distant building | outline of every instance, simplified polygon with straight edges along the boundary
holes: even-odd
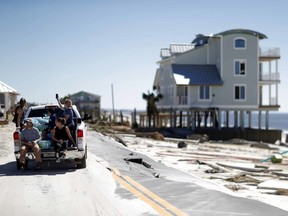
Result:
[[[17,95],[19,95],[19,93],[13,88],[6,84],[1,81],[0,82],[0,117],[9,117],[5,114],[8,112],[14,107],[17,102]]]
[[[101,102],[101,97],[98,95],[90,93],[84,91],[80,91],[80,92],[74,94],[70,96],[70,97],[72,101],[77,107],[82,116],[83,116],[84,113],[88,113],[88,114],[92,115],[93,118],[98,118],[100,115],[100,109],[101,105],[100,100]]]
[[[169,48],[165,48],[160,51],[161,60],[158,62],[159,66],[156,73],[153,85],[164,97],[157,104],[157,109],[172,113],[186,111],[188,126],[194,128],[200,126],[209,117],[211,121],[210,127],[221,129],[223,125],[229,128],[229,122],[233,122],[234,126],[244,128],[246,117],[248,120],[248,126],[251,127],[251,113],[256,111],[259,115],[259,130],[262,126],[262,113],[265,112],[265,121],[266,129],[269,129],[269,111],[278,111],[279,107],[278,98],[278,85],[280,82],[280,77],[278,69],[278,61],[280,58],[280,48],[268,48],[264,49],[259,46],[259,41],[268,37],[263,34],[252,30],[242,29],[234,29],[207,36],[200,34],[189,44],[171,44]],[[177,126],[177,120],[172,120],[170,126]],[[229,119],[230,113],[234,115]],[[207,126],[207,120],[204,125]]]

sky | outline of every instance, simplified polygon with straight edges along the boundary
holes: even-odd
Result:
[[[132,109],[145,110],[146,102],[142,98],[142,94],[152,90],[154,78],[160,57],[160,49],[169,47],[170,43],[191,43],[197,34],[214,34],[231,29],[241,28],[254,30],[267,35],[268,39],[261,40],[260,47],[280,47],[281,58],[279,62],[279,69],[281,81],[279,88],[279,97],[280,111],[288,112],[287,86],[288,76],[287,72],[288,66],[288,29],[286,25],[288,21],[288,0],[261,1],[257,0],[243,0],[239,1],[223,0],[208,0],[204,1],[186,0],[90,0],[51,0],[47,1],[31,0],[0,0],[0,80],[17,90],[20,94],[18,98],[23,97],[29,102],[40,103],[56,103],[55,94],[58,93],[60,97],[84,91],[101,96],[101,108],[112,109],[112,85],[114,96],[114,109]]]

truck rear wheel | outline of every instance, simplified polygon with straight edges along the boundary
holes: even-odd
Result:
[[[83,168],[86,168],[87,164],[86,166],[87,151],[87,146],[85,149],[85,154],[82,159],[81,159],[79,164],[77,164],[77,168],[81,168],[79,169]]]

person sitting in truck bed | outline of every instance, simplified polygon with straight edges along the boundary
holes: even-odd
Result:
[[[56,162],[59,163],[60,161],[60,157],[63,158],[67,157],[66,156],[67,147],[69,139],[76,147],[75,141],[71,135],[69,128],[66,126],[65,125],[65,119],[61,117],[58,117],[55,122],[56,126],[54,128],[52,132],[52,140],[55,141],[54,146],[55,146]],[[61,155],[60,152],[63,151],[63,152]]]
[[[55,122],[57,118],[57,116],[54,109],[53,108],[49,108],[48,111],[49,118],[49,122],[45,124],[48,126],[45,130],[44,130],[42,134],[44,139],[48,139],[51,140],[52,138],[52,133],[51,133],[55,126]]]
[[[28,150],[32,149],[35,155],[36,159],[36,165],[35,169],[37,170],[41,169],[42,166],[41,150],[38,144],[37,143],[40,139],[40,134],[38,129],[34,127],[33,128],[33,123],[31,119],[29,118],[24,121],[24,128],[21,132],[21,143],[20,156],[19,161],[20,159],[20,169],[23,170],[24,170],[25,166],[25,157]]]

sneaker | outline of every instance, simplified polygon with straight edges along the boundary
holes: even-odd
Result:
[[[58,157],[56,157],[56,163],[60,163],[60,158]]]
[[[64,152],[61,156],[61,159],[65,159],[66,158],[66,154]]]
[[[35,169],[38,170],[40,170],[42,167],[42,163],[41,162],[37,162],[36,165]]]

